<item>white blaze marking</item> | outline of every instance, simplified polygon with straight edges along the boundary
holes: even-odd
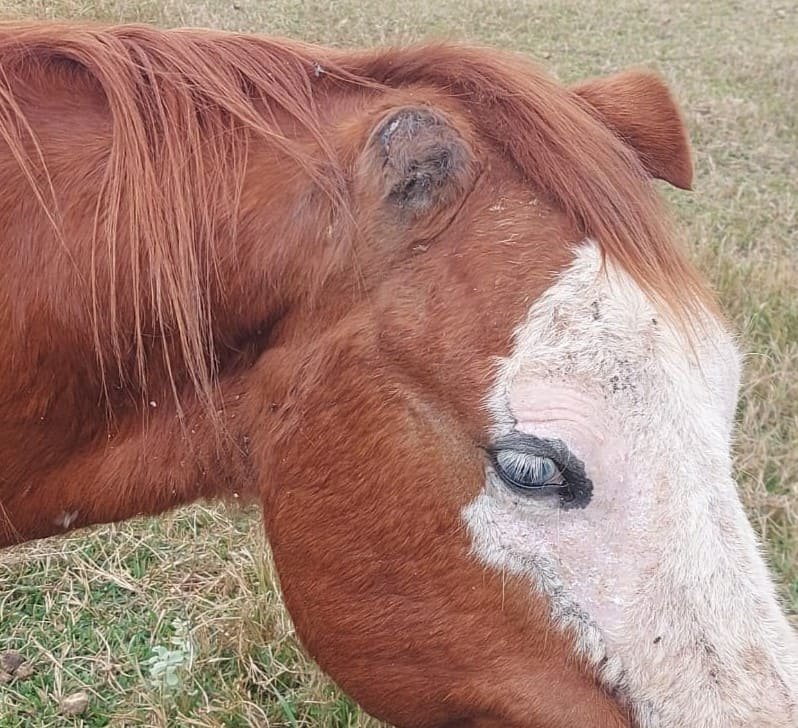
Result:
[[[739,378],[739,356],[731,339],[718,323],[708,319],[693,355],[664,316],[657,314],[631,278],[608,261],[606,276],[600,272],[600,255],[594,243],[580,245],[573,264],[532,308],[527,319],[516,332],[514,353],[501,363],[488,403],[497,437],[515,431],[563,440],[584,463],[595,490],[585,509],[559,510],[555,500],[513,495],[489,470],[483,493],[463,511],[477,556],[491,567],[528,576],[551,599],[553,621],[575,631],[579,649],[601,668],[604,681],[624,694],[634,707],[641,728],[795,728],[798,724],[798,640],[780,610],[770,578],[736,492],[729,452]]]

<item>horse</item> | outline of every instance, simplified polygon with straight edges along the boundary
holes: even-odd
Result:
[[[798,725],[798,646],[733,483],[730,450],[741,369],[739,348],[709,285],[690,263],[657,185],[692,188],[692,150],[681,110],[662,77],[639,68],[564,86],[519,54],[455,42],[344,50],[257,35],[131,25],[19,22],[0,24],[0,352],[0,547],[140,514],[156,514],[203,498],[259,502],[288,611],[306,651],[365,711],[396,726],[496,728],[700,728]]]

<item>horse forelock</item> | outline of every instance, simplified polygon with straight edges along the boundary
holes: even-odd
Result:
[[[675,241],[668,215],[656,190],[635,151],[598,119],[588,104],[571,90],[553,80],[525,58],[507,52],[441,43],[375,54],[358,72],[386,84],[425,83],[447,90],[472,112],[471,119],[480,137],[487,139],[514,161],[522,174],[543,193],[548,195],[586,235],[596,239],[603,254],[612,258],[651,296],[673,314],[688,336],[700,321],[706,308],[718,313],[712,291],[690,265]]]
[[[176,339],[181,362],[174,361],[164,346],[165,367],[174,386],[174,369],[179,366],[205,401],[212,403],[215,372],[210,288],[218,284],[219,242],[233,241],[252,139],[264,139],[297,165],[343,213],[349,215],[346,176],[324,123],[318,87],[336,85],[382,89],[422,85],[442,91],[463,106],[477,134],[511,158],[525,177],[551,199],[644,287],[685,321],[696,303],[705,304],[712,299],[673,242],[656,193],[634,152],[591,114],[584,101],[510,53],[449,44],[354,52],[321,49],[291,41],[201,30],[158,30],[142,26],[100,26],[73,24],[0,24],[0,95],[6,108],[0,120],[0,132],[25,171],[55,227],[59,224],[58,193],[35,182],[47,168],[41,155],[26,156],[24,141],[36,143],[12,92],[15,74],[48,74],[54,66],[69,64],[94,81],[106,100],[112,123],[111,145],[97,200],[90,285],[98,360],[103,368],[110,348],[122,376],[126,332],[119,322],[116,277],[124,257],[132,280],[136,369],[141,388],[145,389],[145,316],[151,316],[161,337]],[[313,141],[312,149],[286,135],[282,121],[287,121]],[[98,335],[102,316],[109,320],[111,343]],[[109,302],[102,299],[103,266],[107,266]],[[117,246],[123,231],[131,250]]]

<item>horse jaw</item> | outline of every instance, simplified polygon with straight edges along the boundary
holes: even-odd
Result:
[[[497,438],[514,431],[563,440],[584,465],[594,487],[592,501],[583,509],[561,510],[557,502],[512,494],[488,468],[484,490],[464,511],[476,557],[491,567],[526,576],[550,598],[553,622],[574,633],[576,646],[597,667],[605,683],[630,705],[640,728],[741,728],[755,724],[781,728],[798,725],[798,641],[781,611],[758,544],[738,498],[731,473],[730,444],[739,378],[739,357],[731,337],[708,315],[691,349],[666,317],[656,312],[631,278],[608,261],[603,271],[597,247],[589,241],[578,248],[573,264],[532,308],[516,334],[513,354],[502,362],[488,404]]]

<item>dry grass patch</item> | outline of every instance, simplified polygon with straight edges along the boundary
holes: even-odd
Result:
[[[122,526],[96,528],[90,535],[52,539],[11,550],[0,566],[0,583],[14,585],[0,600],[2,650],[18,650],[33,672],[0,688],[0,726],[59,726],[76,719],[90,726],[267,726],[365,726],[353,704],[333,687],[300,652],[289,619],[281,606],[257,513],[196,506],[162,519],[138,519]],[[75,719],[64,716],[64,699],[84,691],[89,703]]]

